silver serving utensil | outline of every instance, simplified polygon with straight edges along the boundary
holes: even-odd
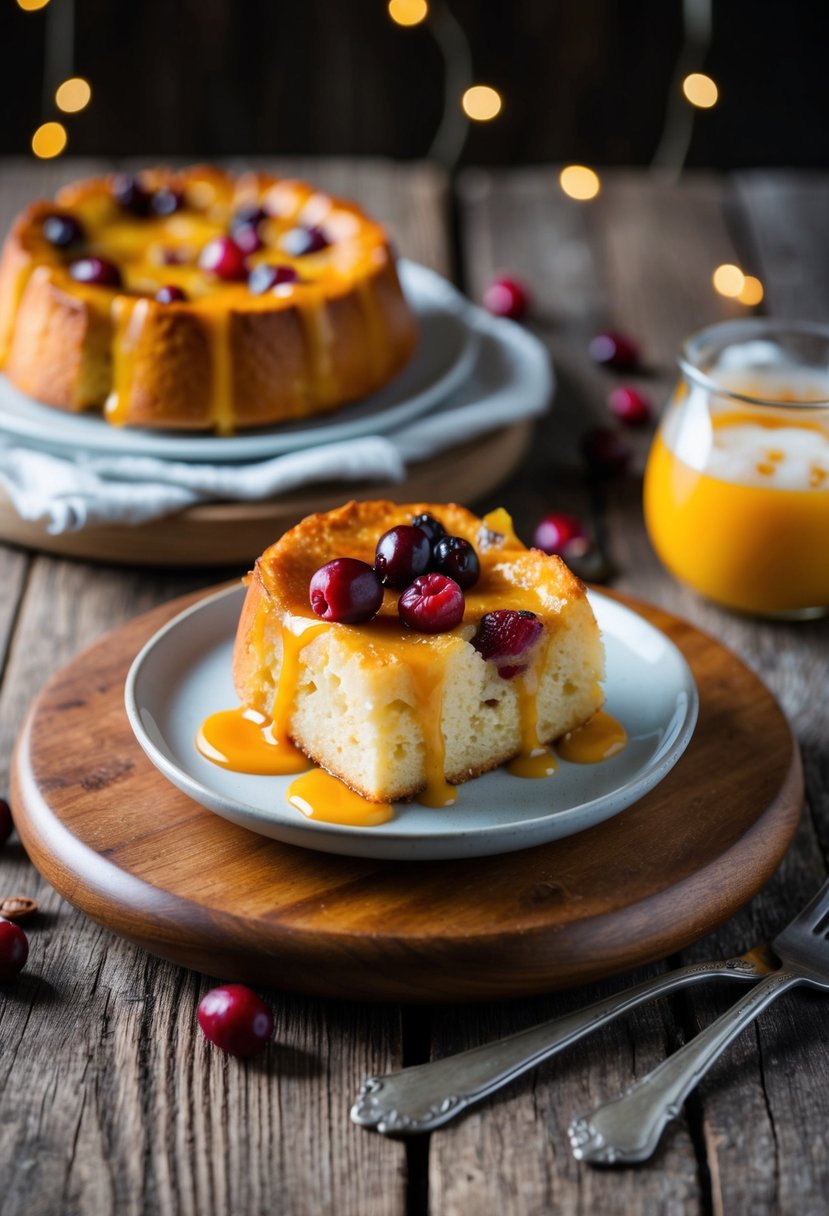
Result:
[[[712,977],[753,983],[771,969],[762,947],[727,961],[693,964],[653,978],[577,1011],[535,1026],[502,1039],[454,1055],[382,1076],[373,1076],[364,1080],[350,1114],[352,1121],[385,1134],[397,1135],[427,1132],[446,1123],[472,1103],[477,1102],[581,1038],[642,1003]]]
[[[644,1161],[652,1155],[667,1122],[678,1115],[685,1099],[734,1038],[774,999],[790,988],[802,984],[829,991],[829,880],[789,926],[774,939],[771,948],[779,961],[777,967],[733,1007],[619,1097],[599,1107],[592,1115],[575,1119],[568,1130],[574,1157],[596,1164],[626,1164]]]

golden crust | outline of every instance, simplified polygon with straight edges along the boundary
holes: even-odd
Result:
[[[68,275],[65,258],[42,238],[42,221],[56,206],[44,200],[31,204],[13,225],[0,260],[0,364],[11,381],[24,392],[59,409],[73,411],[108,406],[111,421],[127,425],[223,431],[282,422],[333,410],[382,386],[404,366],[416,344],[416,324],[402,294],[391,249],[383,229],[352,204],[314,193],[308,185],[257,174],[234,179],[216,169],[195,167],[178,175],[153,169],[144,176],[149,187],[170,183],[204,200],[205,211],[192,219],[203,243],[223,228],[229,213],[243,202],[266,196],[287,215],[325,214],[335,240],[330,267],[283,295],[252,295],[244,284],[209,284],[197,267],[151,265],[150,254],[160,240],[160,220],[116,224],[112,218],[111,179],[90,179],[61,190],[56,203],[80,216],[90,231],[104,234],[94,249],[107,255],[106,233],[125,243],[129,277],[124,291],[78,284]],[[187,302],[160,304],[153,298],[156,287],[176,278],[195,285]],[[141,222],[147,224],[147,260],[135,260],[136,233]],[[185,245],[191,260],[199,252]]]

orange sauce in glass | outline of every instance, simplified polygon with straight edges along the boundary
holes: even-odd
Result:
[[[645,518],[650,538],[662,562],[675,576],[709,598],[739,611],[764,614],[796,613],[829,608],[829,417],[825,427],[790,410],[787,416],[726,412],[711,419],[711,447],[707,459],[693,463],[675,450],[683,447],[675,438],[671,445],[662,430],[654,441],[646,471],[644,491]]]

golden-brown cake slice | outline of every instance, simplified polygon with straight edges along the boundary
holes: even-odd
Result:
[[[442,805],[446,782],[457,784],[519,756],[527,756],[589,719],[602,705],[603,651],[597,625],[583,586],[560,559],[524,547],[514,535],[507,513],[497,511],[483,521],[458,505],[352,502],[337,510],[307,518],[261,555],[251,576],[235,643],[233,679],[242,702],[266,715],[311,758],[371,801],[395,801],[426,792],[423,800]],[[426,511],[451,533],[472,542],[481,560],[481,578],[465,595],[463,622],[446,633],[426,634],[407,629],[397,616],[398,593],[386,588],[380,614],[364,625],[322,623],[309,604],[309,582],[317,569],[336,557],[353,557],[372,564],[378,539],[385,531]],[[519,655],[484,658],[480,650],[482,617],[504,609],[534,614],[542,626],[528,649]]]
[[[416,343],[416,322],[403,295],[386,231],[354,204],[328,196],[305,183],[249,173],[238,178],[203,165],[178,172],[154,168],[134,178],[93,178],[64,188],[53,202],[33,202],[14,222],[0,260],[0,366],[13,384],[37,400],[67,411],[98,409],[115,425],[214,430],[218,433],[288,421],[331,410],[379,389],[406,364]]]

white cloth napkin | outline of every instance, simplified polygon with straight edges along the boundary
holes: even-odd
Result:
[[[15,438],[3,437],[0,425],[0,481],[21,517],[29,521],[42,520],[49,534],[58,534],[102,523],[139,524],[205,501],[262,501],[304,485],[324,481],[404,481],[408,462],[421,460],[500,427],[544,412],[552,396],[552,372],[546,351],[536,339],[516,326],[486,319],[480,320],[481,344],[477,363],[468,381],[454,394],[418,420],[390,432],[317,445],[266,460],[247,463],[206,464],[175,461],[146,456],[94,455],[79,450],[57,455]]]

